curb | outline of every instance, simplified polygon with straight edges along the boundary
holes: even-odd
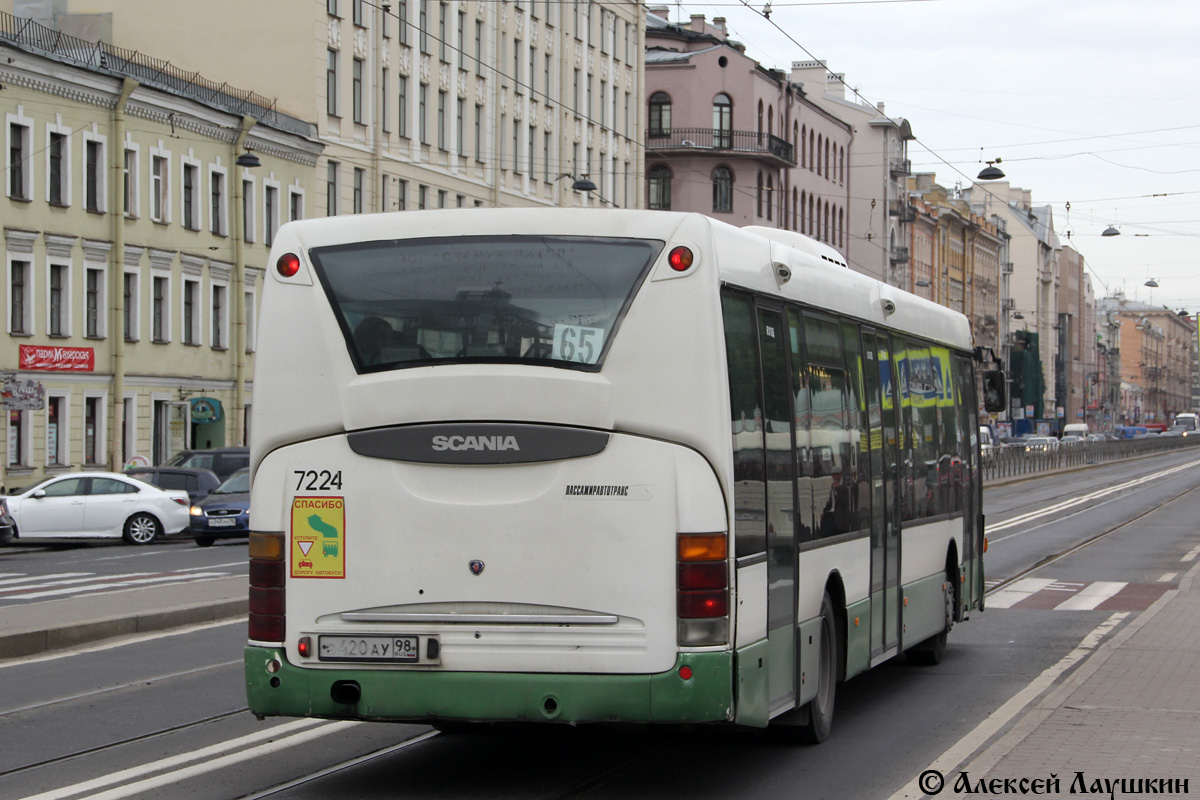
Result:
[[[248,597],[209,603],[203,603],[85,621],[36,630],[17,631],[10,633],[0,633],[0,659],[18,658],[72,647],[118,636],[151,632],[242,616],[248,614]]]

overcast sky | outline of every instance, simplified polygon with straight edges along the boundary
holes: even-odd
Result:
[[[727,18],[727,29],[763,66],[790,69],[791,61],[821,58],[868,102],[885,102],[887,116],[908,118],[917,139],[908,150],[915,171],[935,172],[941,185],[970,184],[987,161],[998,157],[1011,185],[1032,191],[1034,205],[1053,205],[1055,230],[1086,258],[1097,297],[1122,289],[1128,298],[1200,312],[1200,1],[1183,0],[845,0],[772,2],[769,22],[761,16],[763,1],[670,3],[672,21],[687,20],[692,13]],[[1099,236],[1111,224],[1122,232],[1117,238]],[[1150,277],[1159,283],[1157,290],[1143,286]]]

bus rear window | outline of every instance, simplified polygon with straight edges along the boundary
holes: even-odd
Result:
[[[513,361],[598,370],[627,308],[663,245],[663,241],[571,236],[480,236],[397,240],[315,248],[309,254],[345,337],[351,356],[359,373],[445,361]]]

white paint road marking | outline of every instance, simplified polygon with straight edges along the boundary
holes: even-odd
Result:
[[[1129,615],[1127,611],[1112,615],[1103,623],[1086,636],[1074,649],[1054,665],[1047,669],[983,721],[970,733],[930,765],[924,772],[934,770],[943,775],[948,775],[976,750],[987,742],[1021,712],[1036,698],[1049,688],[1069,669],[1082,660],[1123,620]],[[920,778],[915,778],[890,797],[889,800],[914,800],[927,796],[919,782]]]

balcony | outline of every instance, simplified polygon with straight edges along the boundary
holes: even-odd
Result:
[[[891,174],[895,176],[906,176],[912,174],[911,161],[907,159],[891,159],[889,165]]]
[[[916,220],[916,208],[905,201],[892,201],[889,205],[889,215],[897,218],[897,221],[901,223],[910,223]]]
[[[892,247],[890,255],[890,262],[894,265],[907,263],[909,259],[909,247]]]
[[[706,128],[686,128],[657,132],[647,132],[646,146],[647,152],[672,153],[693,153],[709,155],[717,154],[726,157],[764,158],[781,166],[796,166],[796,158],[793,146],[785,140],[773,135],[751,131],[723,131]]]

